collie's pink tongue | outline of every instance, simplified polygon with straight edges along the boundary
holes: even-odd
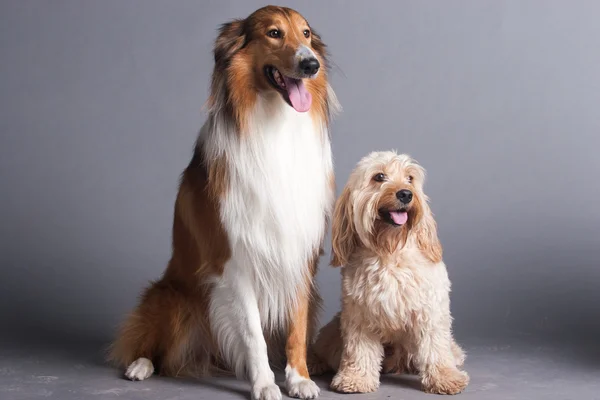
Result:
[[[408,216],[406,211],[390,211],[390,215],[395,224],[400,225],[406,224]]]
[[[312,97],[306,88],[302,79],[296,79],[283,76],[285,82],[286,88],[290,102],[294,109],[299,112],[307,112],[310,108],[312,101]]]

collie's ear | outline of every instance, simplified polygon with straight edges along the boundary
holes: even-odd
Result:
[[[342,266],[347,264],[352,253],[356,247],[357,236],[353,219],[353,205],[350,198],[351,194],[350,188],[346,187],[336,203],[333,217],[332,232],[332,256],[331,265],[335,267]]]
[[[235,53],[243,47],[245,43],[244,24],[244,20],[240,20],[238,19],[221,25],[218,36],[215,42],[214,51],[214,59],[216,64],[219,64],[230,59]]]
[[[428,205],[424,205],[423,215],[420,221],[416,227],[416,231],[417,244],[419,248],[428,259],[434,263],[438,263],[442,261],[442,256],[443,250],[437,234],[437,224]]]
[[[311,30],[311,45],[314,51],[320,54],[323,58],[327,59],[327,51],[325,43],[322,40],[319,34],[313,30]]]

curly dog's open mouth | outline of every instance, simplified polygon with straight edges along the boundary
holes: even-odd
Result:
[[[408,213],[406,209],[379,209],[379,214],[383,221],[395,226],[402,226],[407,222],[408,218]]]

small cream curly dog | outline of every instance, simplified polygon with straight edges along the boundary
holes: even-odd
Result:
[[[342,266],[342,311],[320,331],[313,348],[315,359],[311,368],[314,375],[331,369],[338,370],[331,384],[332,389],[341,392],[375,392],[379,385],[380,372],[419,372],[424,390],[431,393],[455,394],[464,390],[470,380],[467,373],[458,369],[464,362],[465,354],[452,337],[449,293],[451,287],[437,234],[436,224],[423,191],[425,170],[409,156],[389,151],[370,153],[358,163],[335,207],[332,240],[333,251],[332,266]]]

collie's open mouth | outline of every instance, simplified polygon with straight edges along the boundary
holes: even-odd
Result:
[[[408,214],[406,210],[402,209],[396,210],[380,210],[379,213],[384,221],[395,226],[402,226],[407,222],[408,218]]]
[[[302,79],[291,78],[286,76],[273,66],[265,66],[265,73],[270,83],[283,94],[287,102],[298,112],[307,112],[310,108],[312,101],[312,96],[306,88]]]

